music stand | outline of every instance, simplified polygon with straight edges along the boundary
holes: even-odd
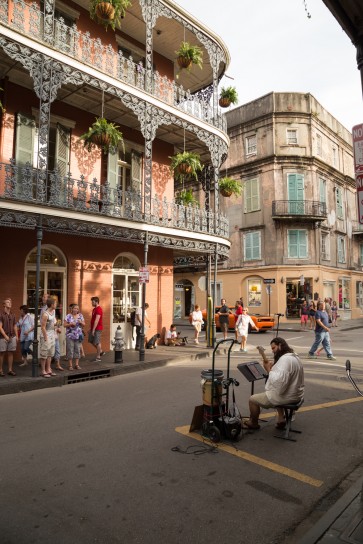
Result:
[[[251,384],[251,395],[255,394],[254,393],[254,382],[258,380],[264,379],[268,376],[264,369],[258,361],[252,361],[247,363],[241,363],[237,365],[238,369]]]

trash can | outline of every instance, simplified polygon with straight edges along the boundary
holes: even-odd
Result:
[[[222,393],[222,383],[224,375],[222,370],[214,370],[214,397],[212,398],[213,394],[212,379],[213,373],[213,369],[204,369],[201,373],[201,383],[203,400],[203,404],[209,406],[217,406],[219,405]]]

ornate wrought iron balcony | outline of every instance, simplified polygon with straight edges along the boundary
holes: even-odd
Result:
[[[300,218],[305,221],[324,221],[327,217],[326,204],[318,201],[300,200],[302,201],[284,200],[272,201],[272,218],[280,220],[296,220]]]
[[[17,166],[12,159],[9,163],[0,163],[0,200],[19,201],[26,204],[58,208],[71,211],[126,220],[138,223],[144,223],[225,237],[229,237],[229,224],[227,218],[219,213],[216,217],[213,212],[197,207],[178,205],[174,200],[169,202],[165,199],[160,199],[157,195],[147,201],[139,192],[128,190],[124,191],[119,187],[113,188],[107,183],[99,184],[95,178],[90,182],[85,181],[84,176],[77,180],[73,178],[70,173],[66,176],[61,176],[58,170],[45,172],[34,168],[28,163],[24,166]]]
[[[227,132],[226,119],[218,108],[212,108],[201,96],[193,95],[182,87],[156,71],[152,72],[152,82],[147,81],[146,72],[142,63],[135,63],[132,57],[126,58],[121,51],[117,52],[111,44],[106,45],[98,38],[92,38],[89,32],[81,32],[75,24],[71,27],[66,25],[63,18],[54,18],[54,33],[50,36],[45,34],[43,20],[43,14],[35,2],[29,4],[23,0],[0,0],[0,23],[16,31],[55,49],[90,67],[95,68],[101,72],[118,80],[148,93],[169,105],[173,106],[190,115],[213,125],[223,131]]]

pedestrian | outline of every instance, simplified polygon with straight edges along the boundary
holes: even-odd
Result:
[[[335,302],[334,300],[331,307],[332,313],[332,327],[337,327],[338,309],[336,300]]]
[[[57,319],[59,320],[56,320],[55,329],[55,353],[54,355],[55,369],[60,371],[64,371],[64,369],[61,365],[60,361],[61,355],[60,351],[59,334],[62,332],[61,327],[61,320]]]
[[[135,350],[139,350],[141,346],[140,342],[141,338],[142,322],[142,307],[138,307],[136,310],[135,315],[136,338]],[[148,342],[147,341],[146,336],[147,329],[151,327],[151,323],[148,317],[147,310],[149,308],[149,304],[145,302],[144,309],[144,343]]]
[[[71,372],[75,367],[75,369],[80,370],[79,361],[81,353],[80,350],[81,343],[83,340],[83,327],[85,327],[85,323],[83,315],[80,313],[78,304],[73,304],[70,313],[64,318],[64,325],[66,329],[66,347],[68,363],[68,368]],[[74,368],[73,367],[73,359],[74,361]]]
[[[309,314],[309,309],[306,301],[303,301],[303,302],[300,307],[301,331],[302,330],[307,330],[307,326]]]
[[[34,339],[34,319],[29,312],[27,305],[21,305],[20,308],[20,318],[17,324],[18,331],[20,331],[20,338],[19,336],[21,350],[22,362],[19,366],[22,367],[29,365],[28,364],[27,356],[32,354],[31,346]]]
[[[256,330],[258,330],[258,328],[248,314],[248,308],[243,308],[242,313],[238,318],[235,327],[238,334],[241,338],[241,344],[240,351],[247,353],[246,344],[248,336],[249,325]]]
[[[326,298],[324,299],[325,305],[325,310],[327,314],[329,319],[329,323],[332,323],[332,313],[331,304],[331,300],[330,298]]]
[[[310,325],[309,329],[311,330],[315,330],[315,317],[316,309],[315,302],[313,301],[311,301],[309,305],[309,315]]]
[[[55,354],[55,332],[56,316],[55,311],[56,305],[56,301],[53,297],[49,297],[46,302],[46,309],[42,308],[40,322],[41,329],[40,338],[40,349],[39,351],[40,355],[41,375],[45,378],[49,378],[56,375],[51,368],[51,361]]]
[[[278,417],[275,428],[284,429],[286,425],[283,409],[279,406],[286,404],[300,402],[304,395],[304,373],[302,364],[299,358],[289,346],[283,338],[275,337],[270,343],[274,356],[273,361],[264,358],[263,364],[268,376],[265,386],[265,392],[252,395],[249,400],[250,418],[242,423],[244,428],[256,430],[260,428],[258,422],[261,408],[276,408]]]
[[[192,318],[192,324],[194,328],[195,332],[194,333],[194,342],[199,345],[199,335],[201,331],[203,320],[202,312],[201,312],[199,304],[195,304],[194,309],[194,311],[190,314]]]
[[[101,363],[101,356],[106,352],[102,351],[101,340],[101,336],[103,329],[103,311],[99,303],[99,297],[93,296],[95,297],[91,297],[91,303],[93,308],[92,313],[91,320],[90,329],[88,333],[88,340],[96,349],[96,358],[94,362]]]
[[[180,340],[179,336],[176,330],[176,326],[175,324],[171,324],[170,328],[167,332],[165,338],[165,345],[168,346],[180,346],[184,344],[180,341]]]
[[[329,320],[328,315],[325,310],[325,302],[318,302],[318,308],[316,312],[315,318],[316,322],[315,331],[315,340],[312,346],[309,351],[308,356],[312,359],[317,359],[315,354],[321,342],[326,352],[328,359],[333,360],[337,359],[334,357],[331,349],[329,327]]]
[[[16,374],[13,370],[13,362],[14,352],[16,351],[17,339],[17,333],[16,316],[11,312],[12,305],[12,301],[9,297],[3,300],[3,309],[0,315],[0,377],[4,377],[5,375],[3,371],[4,356],[7,352],[8,375],[12,376],[16,376]]]
[[[231,311],[226,304],[226,299],[222,298],[224,299],[221,299],[221,306],[218,312],[220,329],[223,334],[223,338],[226,339],[227,337],[229,325],[229,316],[232,312]]]
[[[237,321],[239,316],[243,313],[243,305],[241,301],[242,300],[237,300],[235,306],[235,339],[238,344],[238,332],[236,326]]]

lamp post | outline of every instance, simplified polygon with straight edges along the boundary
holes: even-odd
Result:
[[[32,377],[38,377],[39,373],[38,358],[38,349],[39,345],[38,336],[38,323],[39,301],[40,268],[41,254],[41,245],[43,236],[42,221],[42,216],[39,216],[39,219],[37,229],[37,243],[36,266],[36,286],[35,290],[34,319],[34,334],[33,347],[32,370]]]

